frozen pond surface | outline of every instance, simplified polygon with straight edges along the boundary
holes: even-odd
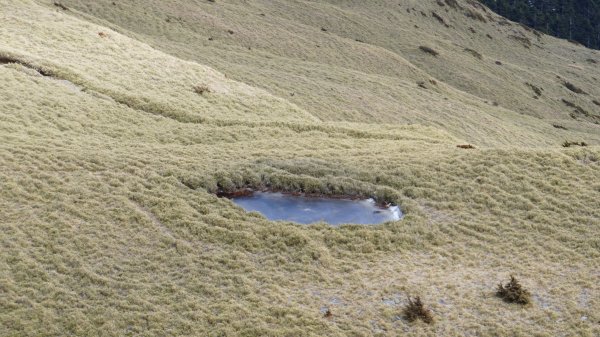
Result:
[[[349,224],[360,224],[369,225],[400,220],[402,214],[398,206],[393,206],[386,208],[378,207],[372,199],[362,200],[333,199],[313,197],[295,196],[287,194],[267,192],[255,192],[251,195],[232,198],[233,202],[248,211],[257,211],[270,220],[279,220],[290,221],[303,224],[310,224],[320,222],[325,222],[332,225]]]

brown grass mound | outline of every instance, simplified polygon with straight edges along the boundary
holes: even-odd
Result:
[[[525,289],[522,286],[515,277],[511,275],[510,281],[505,285],[500,283],[497,290],[496,295],[501,298],[506,302],[511,303],[516,303],[524,305],[529,304],[531,299],[530,300],[531,294]]]
[[[433,323],[433,317],[431,311],[425,307],[418,295],[414,300],[409,297],[408,299],[408,303],[404,309],[404,316],[409,322],[413,322],[420,319],[424,322],[429,324]]]

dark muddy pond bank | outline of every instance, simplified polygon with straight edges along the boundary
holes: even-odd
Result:
[[[370,225],[399,220],[403,216],[398,206],[383,207],[378,206],[373,199],[353,200],[349,199],[318,197],[269,192],[247,192],[229,196],[232,201],[246,210],[259,212],[270,220],[290,221],[303,224],[309,224],[323,222],[333,225],[350,224],[357,224]]]

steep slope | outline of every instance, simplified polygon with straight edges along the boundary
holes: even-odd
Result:
[[[102,335],[200,335],[292,336],[401,335],[599,335],[600,182],[600,150],[594,123],[560,116],[542,119],[491,105],[436,75],[437,86],[428,81],[433,75],[409,56],[371,45],[358,52],[340,42],[337,56],[302,62],[291,57],[297,37],[269,43],[292,45],[278,56],[268,50],[253,58],[235,44],[206,47],[206,64],[172,55],[195,50],[194,39],[176,48],[178,37],[146,37],[76,10],[74,2],[64,4],[69,11],[45,2],[0,0],[0,165],[0,336]],[[214,195],[217,189],[233,189],[246,186],[268,186],[295,191],[371,196],[398,203],[407,215],[402,221],[369,227],[348,225],[337,228],[271,222]],[[333,22],[337,16],[330,11],[363,11],[353,20],[381,21],[383,7],[347,2],[326,5],[322,2],[236,3],[191,1],[171,4],[183,15],[203,13],[200,8],[228,9],[243,21],[250,4],[266,6],[289,26],[310,27],[301,11],[314,7]],[[514,273],[533,294],[533,304],[523,309],[494,298],[495,285]],[[407,295],[420,295],[433,311],[436,324],[410,323],[401,318]],[[118,20],[141,23],[141,4],[150,14],[164,3],[143,1],[114,4],[126,13]],[[325,94],[312,87],[318,68],[325,84],[339,81],[336,95]],[[351,87],[363,96],[365,105],[344,112]],[[591,142],[586,148],[561,148],[564,138]],[[455,147],[468,139],[488,146],[466,151]],[[260,72],[258,60],[285,68]],[[253,72],[265,83],[239,82]],[[557,50],[566,61],[577,54]],[[570,130],[557,129],[548,124],[558,121]],[[297,84],[295,96],[282,94]],[[387,85],[398,84],[395,97]],[[194,86],[204,86],[210,90],[198,93]],[[322,316],[327,307],[334,315],[330,318]],[[424,79],[427,90],[415,84]],[[351,66],[340,66],[338,57]]]
[[[445,128],[461,138],[483,145],[557,145],[569,137],[597,143],[600,123],[600,99],[600,62],[599,53],[527,29],[497,16],[476,2],[408,1],[399,4],[393,1],[251,1],[247,2],[209,1],[145,1],[148,6],[102,1],[69,0],[64,2],[75,14],[98,20],[176,56],[210,65],[233,78],[265,89],[277,96],[288,99],[323,120],[425,124]],[[429,47],[440,53],[437,57],[423,52],[419,46]],[[567,82],[586,93],[576,94],[565,87]],[[562,125],[574,133],[556,129],[551,125]]]

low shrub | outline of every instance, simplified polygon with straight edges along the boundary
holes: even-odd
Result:
[[[522,286],[515,277],[511,275],[510,281],[505,285],[500,283],[497,290],[496,295],[501,298],[506,302],[511,303],[515,303],[524,305],[529,304],[531,300],[531,296],[529,292],[525,289]]]
[[[433,317],[431,312],[429,309],[425,308],[419,296],[418,296],[413,299],[411,299],[409,295],[408,299],[408,303],[404,309],[404,318],[410,322],[413,322],[420,319],[424,322],[429,324],[433,323]]]

